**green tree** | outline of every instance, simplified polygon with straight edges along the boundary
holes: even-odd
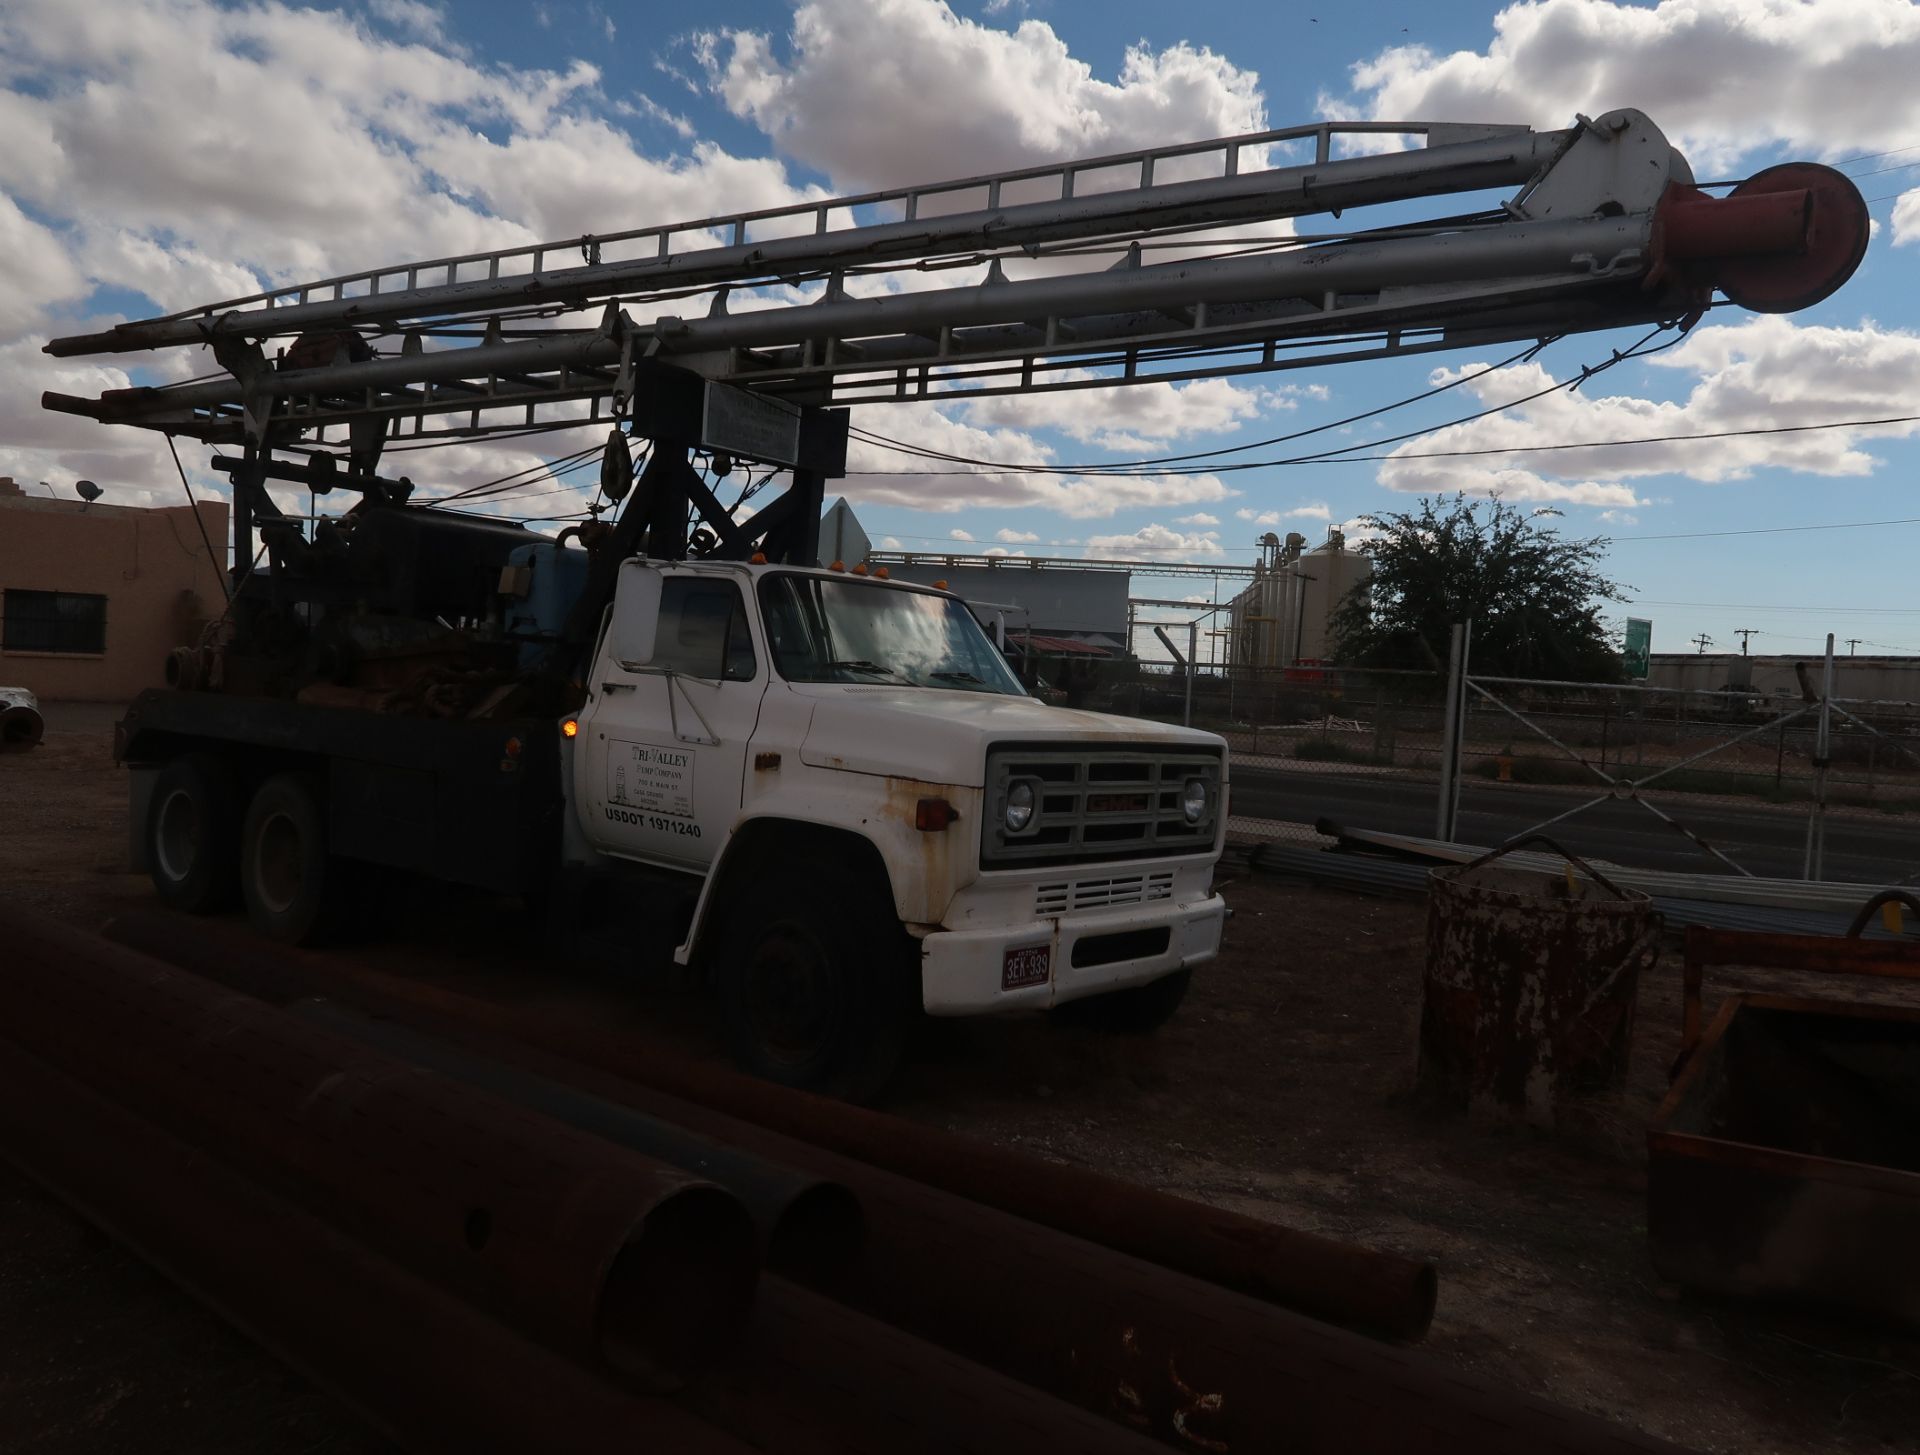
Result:
[[[1366,517],[1363,522],[1381,534],[1360,547],[1372,557],[1373,575],[1338,603],[1331,624],[1335,652],[1342,665],[1426,669],[1446,662],[1452,624],[1471,620],[1470,661],[1476,673],[1584,681],[1621,681],[1622,662],[1597,614],[1603,601],[1623,599],[1620,587],[1601,572],[1607,538],[1567,539],[1548,523],[1559,513],[1549,510],[1521,511],[1497,499],[1475,502],[1459,495],[1423,499],[1415,511]]]

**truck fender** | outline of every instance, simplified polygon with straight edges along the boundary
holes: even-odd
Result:
[[[718,940],[718,926],[726,917],[729,903],[744,892],[750,909],[753,882],[759,875],[790,872],[813,856],[829,855],[858,862],[885,881],[892,896],[894,884],[884,854],[872,838],[824,818],[800,818],[785,814],[757,814],[735,824],[701,887],[686,941],[675,953],[677,963],[696,966]]]

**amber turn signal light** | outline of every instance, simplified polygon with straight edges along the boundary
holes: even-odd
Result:
[[[938,797],[918,799],[915,820],[917,830],[929,832],[944,830],[960,816],[948,800]]]

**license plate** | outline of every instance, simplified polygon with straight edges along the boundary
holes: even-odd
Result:
[[[1011,948],[1005,951],[1003,970],[1003,990],[1013,990],[1047,984],[1050,977],[1050,945]]]

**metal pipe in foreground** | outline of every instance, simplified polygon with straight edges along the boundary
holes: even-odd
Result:
[[[857,1254],[864,1232],[859,1200],[844,1185],[775,1162],[500,1061],[468,1052],[390,1020],[369,1016],[332,1001],[310,999],[295,1002],[288,1008],[302,1019],[395,1058],[425,1068],[575,1128],[710,1179],[739,1197],[754,1217],[768,1270],[819,1277],[842,1267]]]
[[[273,994],[309,993],[322,976],[341,994],[478,1054],[499,1057],[674,1124],[848,1185],[867,1211],[868,1235],[862,1254],[845,1272],[815,1285],[837,1301],[1003,1375],[1185,1448],[1286,1449],[1301,1452],[1393,1451],[1485,1455],[1620,1455],[1675,1447],[1209,1285],[728,1116],[620,1079],[655,1054],[628,1039],[554,1031],[524,1013],[302,957],[276,953],[181,921],[161,920],[158,934],[217,974],[270,987]]]
[[[1417,1339],[1432,1322],[1438,1279],[1432,1263],[1320,1237],[1125,1183],[1094,1172],[1050,1164],[964,1136],[785,1089],[645,1048],[645,1055],[618,1034],[560,1031],[463,996],[449,1003],[469,1023],[603,1067],[626,1079],[1037,1223],[1330,1323],[1393,1339]],[[139,913],[114,920],[105,932],[119,942],[280,999],[344,990],[360,973],[174,915]],[[282,972],[277,988],[267,989],[276,968]]]
[[[744,1455],[747,1447],[672,1403],[624,1391],[516,1334],[235,1171],[9,1042],[0,1041],[0,1150],[34,1179],[146,1259],[256,1341],[352,1407],[384,1434],[410,1451],[471,1455],[593,1455],[614,1449],[658,1449],[697,1455]]]
[[[38,745],[44,734],[44,719],[34,694],[24,688],[0,687],[0,751],[23,751]]]
[[[736,1198],[712,1184],[318,1030],[264,1004],[110,943],[17,911],[0,908],[0,940],[10,951],[0,982],[0,1025],[15,1044],[318,1213],[328,1221],[549,1345],[654,1390],[673,1388],[703,1369],[737,1335],[751,1301],[758,1266],[753,1221]],[[58,1103],[36,1109],[57,1123]]]

